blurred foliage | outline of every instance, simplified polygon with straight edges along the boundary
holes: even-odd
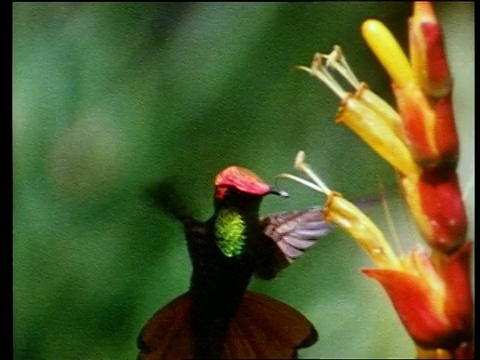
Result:
[[[388,79],[361,39],[359,27],[364,19],[373,17],[385,22],[405,46],[411,3],[322,2],[314,3],[14,3],[13,30],[14,280],[14,345],[15,359],[133,359],[136,355],[136,337],[146,320],[159,308],[188,288],[190,267],[180,227],[151,205],[145,190],[152,182],[174,176],[185,197],[200,210],[199,217],[206,219],[212,211],[212,178],[228,164],[242,164],[272,183],[279,172],[291,171],[296,151],[305,149],[310,163],[321,173],[327,184],[354,200],[377,193],[379,177],[394,200],[399,198],[392,170],[346,128],[333,124],[338,99],[325,87],[303,73],[290,71],[295,64],[309,64],[315,51],[329,52],[334,44],[341,44],[358,78],[367,81],[373,90],[392,101]],[[314,322],[321,336],[317,345],[300,353],[306,357],[412,357],[414,349],[379,286],[359,273],[359,268],[372,265],[352,240],[337,232],[328,236],[272,282],[253,281],[251,288],[270,294],[298,308]],[[455,101],[462,145],[461,184],[469,188],[469,214],[473,212],[473,3],[438,3],[439,17],[444,24],[451,63],[456,82]],[[299,186],[285,181],[280,184],[292,193],[291,199],[266,198],[261,211],[269,212],[303,208],[322,203],[324,199]],[[406,229],[401,244],[415,233],[400,205],[395,224]],[[376,220],[386,218],[381,209],[372,209]]]

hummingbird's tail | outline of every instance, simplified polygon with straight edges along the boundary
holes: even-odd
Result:
[[[318,340],[318,335],[312,323],[302,314],[290,306],[263,294],[246,291],[244,295],[238,311],[231,324],[224,349],[224,358],[228,359],[249,358],[257,359],[268,358],[297,358],[297,349],[311,346]]]
[[[230,324],[223,349],[222,359],[228,359],[297,358],[297,349],[313,345],[317,340],[318,336],[314,327],[306,317],[288,305],[265,295],[247,291],[242,298],[237,312]],[[193,349],[193,338],[190,326],[190,310],[191,299],[189,293],[185,293],[157,312],[144,327],[138,339],[139,354],[138,359],[145,360],[161,360],[194,359]]]
[[[145,360],[192,359],[193,357],[189,315],[189,311],[191,303],[190,293],[187,292],[177,298],[161,309],[156,312],[143,328],[137,340],[137,345],[140,351],[138,355],[138,360]]]

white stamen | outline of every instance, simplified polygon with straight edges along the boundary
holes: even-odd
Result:
[[[322,188],[319,187],[315,184],[309,181],[299,177],[287,173],[283,173],[281,174],[280,174],[276,177],[288,178],[292,180],[296,181],[312,189],[321,193],[325,193]]]
[[[325,67],[323,63],[323,57],[325,56],[320,53],[316,53],[312,61],[311,67],[309,68],[305,66],[297,66],[296,68],[303,70],[307,72],[312,76],[316,77],[331,89],[338,96],[343,99],[348,95],[341,87],[338,83],[328,71]]]
[[[360,85],[360,83],[351,69],[348,64],[342,50],[340,46],[335,45],[333,51],[329,55],[325,55],[327,60],[326,65],[331,67],[338,71],[356,90]]]
[[[315,53],[315,54],[310,67],[302,66],[297,66],[296,68],[307,72],[321,81],[342,99],[346,98],[348,94],[340,85],[328,70],[328,68],[333,68],[352,85],[352,87],[358,90],[361,84],[349,66],[340,46],[336,45],[330,54]]]
[[[327,196],[331,194],[332,192],[326,185],[313,171],[306,162],[305,159],[305,152],[301,151],[300,150],[297,154],[295,161],[295,165],[294,165],[296,169],[303,172],[312,179],[315,184],[320,188],[322,193],[326,194]]]

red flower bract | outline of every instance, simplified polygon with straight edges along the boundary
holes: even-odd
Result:
[[[430,277],[424,277],[424,271],[429,272],[434,265],[431,258],[422,256],[419,252],[413,254],[416,260],[414,264],[420,268],[412,268],[410,264],[405,264],[405,270],[376,269],[363,269],[363,273],[379,281],[390,298],[403,324],[416,344],[425,349],[433,349],[440,348],[453,350],[459,347],[462,343],[471,341],[473,330],[473,322],[471,317],[473,306],[469,277],[470,273],[470,258],[472,243],[468,241],[457,252],[444,262],[444,267],[437,272],[439,284]]]

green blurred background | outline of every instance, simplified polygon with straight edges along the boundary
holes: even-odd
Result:
[[[271,183],[279,172],[292,172],[296,151],[305,149],[309,161],[329,186],[356,200],[378,193],[378,178],[385,185],[404,250],[420,240],[399,201],[394,172],[348,129],[333,123],[338,100],[327,88],[304,73],[290,71],[295,64],[309,64],[315,51],[329,52],[334,44],[341,44],[356,75],[391,102],[389,80],[360,37],[360,24],[369,17],[384,20],[405,47],[411,3],[319,3],[101,3],[51,4],[15,3],[13,7],[13,94],[14,218],[13,266],[15,359],[133,359],[136,355],[136,338],[145,321],[159,308],[188,288],[190,268],[181,228],[152,206],[144,191],[154,181],[173,176],[185,195],[206,219],[212,212],[212,179],[218,171],[231,164],[245,165]],[[301,352],[302,357],[338,358],[345,357],[413,357],[414,349],[380,287],[358,271],[372,263],[349,237],[338,231],[328,236],[272,282],[253,280],[251,288],[271,295],[298,308],[314,322],[321,336],[317,345]],[[435,5],[445,30],[448,53],[455,80],[455,105],[462,145],[462,156],[459,168],[469,213],[473,217],[473,3],[455,3]],[[324,198],[297,184],[282,180],[281,185],[292,194],[290,199],[266,198],[261,212],[292,210],[323,203]],[[384,213],[379,205],[367,211],[387,231]]]

